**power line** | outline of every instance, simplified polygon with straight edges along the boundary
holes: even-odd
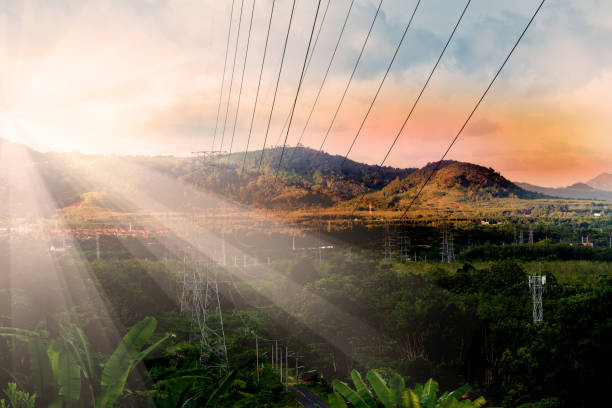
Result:
[[[403,219],[419,197],[425,187],[439,168],[442,162],[458,139],[476,111],[484,99],[515,50],[530,26],[544,4],[545,0],[542,0],[529,21],[511,49],[507,56],[497,71],[474,107],[461,127],[440,159],[436,164],[425,181],[402,214],[399,220]]]
[[[233,127],[232,134],[228,156],[228,161],[232,152],[233,144],[239,112],[245,72],[246,68],[249,51],[253,19],[256,2],[256,0],[253,0],[252,10],[251,13],[247,40],[245,53],[245,57],[243,65],[241,77],[240,86]]]
[[[457,29],[461,22],[472,0],[468,0],[452,31],[445,44],[428,77],[420,91],[404,121],[382,161],[376,168],[372,177],[373,181],[377,177],[402,132],[420,100],[429,83],[455,34]],[[351,213],[351,216],[361,203],[366,194],[364,191]],[[341,170],[348,156],[348,151],[347,154],[344,158],[340,166]],[[359,132],[354,139],[358,136]]]
[[[317,31],[317,34],[315,38],[314,44],[309,53],[306,65],[305,74],[308,72],[313,55],[316,49],[321,32],[326,19],[327,14],[331,1],[332,0],[328,0],[327,4],[322,17],[321,22]],[[281,138],[289,122],[291,112],[289,112],[286,118],[281,131],[277,139],[276,146],[280,143]]]
[[[279,71],[276,82],[274,94],[266,129],[263,145],[258,167],[258,172],[260,171],[263,158],[271,121],[277,96],[278,88],[283,67],[288,39],[291,28],[294,13],[295,5],[295,0],[293,0],[292,5],[289,23],[286,35],[282,53]]]
[[[241,0],[241,5],[239,18],[239,22],[236,36],[235,49],[233,61],[232,66],[232,72],[230,78],[230,84],[227,102],[222,135],[221,142],[218,150],[222,150],[226,128],[232,91],[233,85],[233,81],[237,56],[238,46],[240,35],[241,27],[243,12],[244,0]]]
[[[356,141],[361,132],[366,121],[375,103],[393,64],[403,43],[403,42],[421,2],[421,0],[418,0],[416,5],[406,26],[404,30],[400,40],[396,48],[392,58],[388,65],[385,73],[379,84],[378,88],[355,135],[349,148],[340,165],[341,170]]]
[[[333,63],[347,24],[347,22],[351,13],[355,0],[351,0],[350,4],[341,29],[338,39],[336,43],[325,73],[320,86],[317,92],[317,94],[310,110],[305,124],[300,135],[296,143],[296,147],[300,143],[310,122],[312,116],[324,86]],[[287,169],[292,160],[296,150],[294,149],[289,159],[287,165]]]
[[[231,33],[232,24],[233,20],[233,15],[235,0],[232,0],[232,4],[230,16],[230,22],[228,30],[226,49],[225,56],[221,86],[221,91],[219,96],[219,100],[217,113],[214,134],[211,149],[211,151],[214,150],[214,145],[216,140],[216,136],[218,128],[218,123],[221,105],[222,103],[222,98],[224,87],[226,71],[227,60],[229,49],[229,45]]]
[[[322,142],[318,151],[313,160],[311,167],[314,167],[326,141],[331,130],[334,124],[339,111],[342,105],[348,90],[353,79],[358,66],[361,60],[362,56],[371,34],[374,25],[377,19],[380,12],[381,7],[384,0],[380,0],[378,7],[370,25],[368,32],[366,36],[363,44],[348,81],[344,90],[342,96],[336,109],[331,122],[326,132]]]
[[[243,159],[242,171],[244,172],[245,165],[253,127],[259,96],[262,76],[266,58],[270,31],[275,5],[276,0],[272,0],[272,6],[268,23],[268,26],[265,43],[260,72],[258,82],[255,100],[254,106],[251,119],[246,147]]]
[[[289,122],[282,149],[277,170],[276,169],[275,180],[276,180],[281,166],[284,153],[288,137],[291,127],[296,105],[297,101],[303,81],[306,65],[308,59],[308,55],[311,45],[313,35],[315,28],[318,15],[320,7],[321,0],[318,0],[317,7],[311,31],[307,49],[306,54],[303,65],[296,93],[291,110]]]

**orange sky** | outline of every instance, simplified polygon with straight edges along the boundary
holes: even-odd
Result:
[[[0,5],[0,127],[0,137],[17,140],[41,150],[105,153],[188,155],[191,151],[211,148],[219,99],[231,0],[209,3],[193,0],[106,0],[78,1],[8,0]],[[612,85],[612,55],[609,51],[609,40],[612,36],[612,3],[606,1],[548,1],[474,118],[448,157],[494,167],[511,180],[556,186],[585,181],[605,171],[612,172],[612,109],[608,98]],[[412,167],[438,160],[540,1],[501,2],[473,0],[440,66],[387,163],[393,166]],[[350,158],[371,163],[379,163],[424,81],[465,3],[452,0],[423,0],[396,61]],[[324,150],[345,155],[416,2],[398,0],[385,0],[357,73]],[[303,143],[318,148],[352,68],[377,4],[374,0],[356,0],[343,38]],[[317,2],[298,0],[268,142],[275,145],[294,97]],[[351,0],[332,0],[298,102],[288,144],[295,144],[318,89]],[[243,150],[246,144],[271,1],[257,0],[241,103],[237,119],[234,150]],[[292,2],[277,2],[250,148],[261,148]],[[229,146],[246,43],[247,25],[253,0],[245,0],[230,101],[227,94],[241,0],[236,0],[222,113],[230,106],[223,149]],[[321,13],[328,1],[322,0]]]

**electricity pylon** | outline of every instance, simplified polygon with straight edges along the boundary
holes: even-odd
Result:
[[[532,295],[533,311],[533,322],[535,323],[542,322],[543,318],[542,294],[546,283],[546,276],[542,275],[534,275],[529,277],[529,286],[531,290]]]
[[[441,228],[442,242],[441,246],[441,250],[442,262],[450,263],[455,260],[454,245],[453,235],[447,223],[443,223]]]
[[[229,370],[227,350],[217,276],[217,272],[213,271],[208,262],[195,261],[193,257],[189,257],[186,250],[184,260],[180,304],[181,314],[190,316],[190,325],[189,342],[193,343],[199,340],[200,346],[200,360],[206,367],[216,367],[225,372]]]
[[[384,260],[392,260],[393,254],[393,243],[391,235],[389,228],[389,224],[385,222],[384,237]]]
[[[408,237],[406,232],[402,232],[399,237],[400,245],[400,260],[403,262],[407,262],[411,261],[409,250],[410,244],[410,238]]]

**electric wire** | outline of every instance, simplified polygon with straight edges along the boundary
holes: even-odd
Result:
[[[254,120],[257,108],[263,71],[266,59],[272,20],[273,18],[276,0],[272,0],[272,5],[268,25],[262,60],[258,81],[257,89],[255,99],[254,105],[252,113],[247,142],[243,159],[242,172],[244,172],[246,161],[248,151],[253,128]]]
[[[249,51],[251,36],[253,19],[256,2],[258,0],[253,0],[253,2],[250,19],[244,61],[242,69],[241,79],[237,103],[236,110],[234,117],[234,122],[231,139],[229,151],[228,156],[228,162],[232,153],[233,143],[238,119],[242,93],[245,73]]]
[[[337,41],[336,42],[333,52],[320,85],[304,126],[296,144],[296,148],[302,140],[306,130],[309,124],[316,106],[325,84],[336,55],[346,27],[348,20],[352,10],[355,0],[351,0],[347,13],[344,19],[342,27]],[[296,149],[294,149],[287,163],[286,169],[288,168],[293,159]]]
[[[377,19],[380,13],[381,7],[384,0],[380,0],[375,14],[373,18],[357,59],[353,68],[351,74],[343,92],[342,96],[336,109],[331,122],[325,134],[322,142],[315,156],[311,165],[311,169],[315,166],[330,132],[334,124],[339,111],[342,105],[360,62],[364,51],[371,35],[372,30]]]
[[[468,0],[444,46],[428,76],[416,99],[414,101],[404,121],[382,161],[376,168],[372,176],[372,180],[375,180],[386,161],[390,153],[394,147],[402,132],[410,118],[430,82],[440,63],[462,20],[472,0]],[[361,203],[366,194],[365,191],[356,203],[355,207],[351,213],[352,216]],[[348,151],[339,167],[342,168],[348,156]],[[355,142],[356,138],[353,142],[353,145]]]
[[[260,172],[266,145],[267,140],[269,133],[270,125],[275,105],[280,79],[284,63],[287,45],[293,19],[295,4],[296,0],[292,0],[292,5],[288,28],[285,38],[281,59],[279,71],[276,82],[274,94],[272,104],[269,115],[262,149],[257,172]]]
[[[400,217],[399,221],[403,220],[422,192],[439,168],[442,162],[458,139],[491,88],[512,55],[544,4],[545,0],[541,0],[541,2],[533,14],[531,18],[518,38],[503,62],[493,77],[467,118],[441,157],[432,170],[427,178],[409,204],[404,210]]]
[[[226,128],[227,121],[229,112],[229,108],[231,101],[232,90],[237,56],[241,27],[243,12],[244,0],[241,0],[241,5],[240,9],[239,22],[236,37],[234,55],[232,66],[232,70],[230,78],[230,83],[228,97],[227,101],[222,134],[219,150],[222,150]]]
[[[218,128],[218,124],[224,88],[226,71],[228,53],[229,51],[229,45],[230,41],[232,24],[233,20],[233,14],[234,10],[235,0],[232,0],[232,3],[230,17],[230,21],[228,31],[226,49],[225,55],[225,59],[221,84],[221,91],[219,96],[219,100],[217,113],[216,118],[215,129],[211,149],[211,151],[214,151],[214,147],[216,139]]]
[[[326,19],[327,14],[331,1],[332,0],[328,0],[327,4],[322,17],[321,22],[317,31],[317,35],[316,35],[314,44],[309,53],[306,65],[306,69],[305,72],[307,73],[309,69],[312,58],[317,46],[322,29]],[[286,118],[281,131],[277,139],[276,146],[280,145],[280,141],[289,121],[290,115],[290,111]]]
[[[384,84],[399,52],[416,13],[422,0],[418,0],[409,20],[404,30],[399,42],[382,78],[375,94],[357,131],[346,154],[345,155],[340,165],[340,170],[341,170],[360,134],[364,126]]]
[[[308,58],[308,54],[310,49],[318,15],[320,8],[321,0],[318,0],[317,7],[309,39],[308,45],[301,72],[299,81],[296,93],[291,110],[290,118],[285,137],[279,160],[278,168],[277,168],[274,179],[276,180],[278,176],[279,171],[281,167],[283,157],[285,150],[288,137],[291,127],[295,110],[296,105],[299,95],[303,81],[305,72],[306,65]]]

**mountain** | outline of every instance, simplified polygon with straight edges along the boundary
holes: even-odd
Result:
[[[528,183],[515,183],[519,186],[526,190],[554,197],[574,199],[600,200],[607,201],[612,201],[612,191],[606,191],[597,189],[585,183],[576,183],[567,187],[557,188],[539,187],[541,186],[532,185]]]
[[[599,190],[603,190],[612,192],[612,173],[603,173],[585,183],[594,188]]]
[[[470,203],[506,198],[533,199],[545,197],[540,194],[528,191],[505,178],[493,169],[469,163],[448,160],[441,163],[438,169],[420,195],[420,201],[444,203]],[[401,179],[394,180],[379,191],[368,195],[369,201],[376,201],[379,205],[386,202],[391,206],[408,204],[420,189],[435,167],[437,163],[429,163],[424,167]]]
[[[264,151],[261,169],[259,165],[262,155],[261,151],[248,152],[243,170],[244,153],[217,156],[214,160],[193,170],[181,178],[187,182],[194,183],[202,188],[216,192],[242,204],[281,209],[298,209],[316,206],[328,207],[372,191],[378,191],[393,180],[404,177],[415,171],[415,169],[404,169],[385,166],[378,171],[378,175],[373,179],[377,166],[346,160],[341,156],[328,154],[304,147],[288,147],[284,152],[278,146]],[[282,154],[283,160],[279,170],[278,164]]]
[[[301,146],[296,147],[288,147],[284,150],[280,147],[266,149],[263,158],[261,170],[264,174],[276,175],[277,171],[280,179],[291,182],[298,180],[305,183],[314,184],[328,183],[339,180],[362,187],[374,189],[380,189],[390,181],[398,177],[404,177],[417,169],[411,168],[397,168],[385,166],[377,170],[377,166],[365,164],[348,159],[344,161],[344,156],[330,154]],[[244,156],[244,152],[225,155],[217,157],[217,163],[241,169]],[[260,151],[248,152],[245,163],[245,171],[256,172],[259,168],[259,163],[262,156]],[[282,154],[282,161],[279,171],[278,165]],[[377,176],[374,180],[371,176],[377,171]]]
[[[357,162],[304,147],[265,149],[260,170],[261,151],[248,152],[243,167],[244,153],[217,156],[209,160],[197,160],[181,157],[117,156],[86,155],[79,153],[40,153],[12,144],[5,144],[3,150],[13,150],[17,166],[19,156],[30,157],[30,163],[23,167],[35,171],[19,180],[0,173],[0,196],[15,197],[27,197],[30,191],[48,191],[48,195],[38,193],[36,197],[51,213],[57,208],[87,218],[93,212],[104,210],[112,212],[130,212],[139,209],[161,211],[165,208],[183,211],[208,207],[199,192],[204,191],[229,202],[252,208],[266,208],[289,211],[320,207],[340,207],[353,204],[353,200],[364,195],[380,209],[407,205],[437,164],[431,163],[420,169],[385,167],[379,169],[375,166]],[[486,206],[499,210],[514,206],[518,211],[529,206],[521,201],[545,197],[513,183],[491,168],[449,160],[441,163],[438,170],[420,196],[420,204],[431,208],[466,209],[477,210]],[[37,172],[45,189],[32,187],[30,180]],[[282,154],[283,162],[277,175],[278,163]],[[25,207],[20,213],[28,214]]]

